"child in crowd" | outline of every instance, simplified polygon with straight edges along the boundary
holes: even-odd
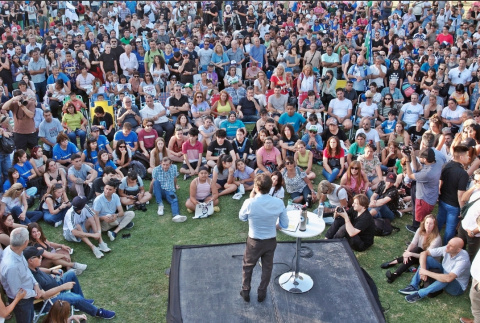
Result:
[[[236,163],[236,169],[233,174],[234,178],[236,179],[234,183],[238,186],[240,186],[240,184],[244,184],[245,191],[249,191],[253,189],[254,185],[254,180],[255,176],[254,169],[246,165],[244,160],[242,159],[237,159],[235,165]]]
[[[216,186],[218,188],[219,192],[218,196],[226,195],[232,193],[234,193],[237,189],[237,184],[234,183],[234,175],[233,177],[234,170],[230,167],[232,166],[233,158],[228,154],[224,154],[219,157],[217,164],[213,169],[213,182]]]
[[[392,132],[394,132],[397,121],[397,113],[396,109],[393,109],[388,112],[388,119],[381,123],[381,125],[377,127],[377,130],[381,139],[385,141],[388,140],[389,137]]]
[[[305,171],[307,175],[307,178],[311,180],[312,182],[316,175],[312,170],[313,160],[313,153],[309,150],[306,149],[306,144],[302,140],[298,140],[295,144],[296,151],[294,157],[295,162],[302,170],[300,171]]]
[[[198,128],[199,130],[199,135],[198,140],[206,147],[213,141],[216,130],[213,119],[211,116],[206,116],[204,119],[203,125],[202,125]]]

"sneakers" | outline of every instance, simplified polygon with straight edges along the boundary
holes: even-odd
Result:
[[[75,268],[75,273],[77,276],[81,274],[82,272],[83,274],[83,271],[87,269],[87,265],[75,262],[73,268],[74,270]]]
[[[220,208],[218,206],[214,206],[214,212],[220,212]]]
[[[397,277],[398,279],[398,274],[395,272],[392,273],[389,269],[386,273],[387,281],[387,283],[391,284],[392,283],[396,280]]]
[[[117,235],[116,233],[112,231],[108,231],[107,234],[111,241],[114,241],[115,240]]]
[[[418,292],[415,292],[415,293],[405,296],[405,300],[410,303],[414,303],[422,298],[420,297]]]
[[[173,217],[172,220],[172,221],[177,223],[181,222],[185,222],[187,219],[187,217],[182,215],[177,215]]]
[[[164,214],[164,207],[163,205],[159,205],[158,208],[157,213],[159,216],[163,216]]]
[[[418,289],[415,287],[411,285],[407,286],[406,288],[399,290],[399,293],[406,295],[414,294],[414,293],[418,292]]]
[[[55,228],[61,226],[63,224],[63,220],[61,220],[56,222],[55,222],[54,226]]]
[[[184,179],[185,181],[189,179],[189,178],[192,176],[188,174],[184,174]]]
[[[134,227],[134,222],[132,221],[128,223],[125,227],[126,229],[130,229]]]
[[[414,234],[415,234],[418,228],[416,228],[411,225],[406,225],[406,229],[410,232]]]
[[[101,250],[97,247],[95,247],[91,250],[93,250],[93,252],[97,259],[99,259],[103,257],[104,257],[104,255]]]
[[[126,209],[127,211],[133,208],[133,205],[126,205]]]
[[[111,319],[115,317],[115,312],[111,311],[101,308],[99,308],[97,312],[96,317],[102,318],[105,319]]]
[[[110,252],[111,250],[105,242],[101,242],[103,243],[99,243],[98,248],[101,250],[99,251],[106,252]]]

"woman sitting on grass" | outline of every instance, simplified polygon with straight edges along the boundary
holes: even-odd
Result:
[[[225,154],[221,155],[217,162],[217,165],[213,169],[213,182],[217,188],[220,192],[218,196],[226,195],[232,193],[233,193],[237,190],[237,186],[234,182],[233,169],[231,168],[233,159],[230,155]]]
[[[173,162],[179,162],[177,163],[183,162],[184,159],[182,150],[182,146],[183,144],[186,140],[183,132],[183,128],[181,126],[177,126],[175,129],[175,134],[169,140],[167,153],[168,151],[168,156],[172,161]]]
[[[0,243],[3,247],[2,249],[10,245],[10,235],[11,233],[15,228],[24,227],[26,228],[26,226],[21,224],[15,223],[12,215],[10,214],[5,216],[5,215],[0,218]]]
[[[296,153],[295,151],[294,160],[295,162],[300,168],[302,172],[304,170],[307,175],[307,178],[312,181],[316,178],[316,174],[312,171],[313,161],[313,154],[310,150],[306,150],[306,144],[302,140],[298,140],[295,145]]]
[[[67,270],[73,268],[76,275],[80,275],[87,267],[87,265],[71,261],[70,253],[73,252],[71,248],[65,245],[49,241],[45,236],[42,229],[38,223],[29,223],[28,228],[30,239],[30,245],[35,247],[38,249],[43,249],[44,251],[42,255],[41,267],[48,268],[53,266],[60,265]]]
[[[81,158],[82,159],[82,163],[84,163],[93,168],[96,163],[97,163],[98,159],[98,152],[99,152],[97,140],[94,136],[89,136],[86,141],[85,148],[83,151]]]
[[[280,172],[278,171],[274,171],[271,176],[272,182],[272,187],[270,190],[269,194],[274,197],[276,197],[283,200],[284,199],[285,191],[283,187],[283,178]]]
[[[42,211],[28,211],[28,207],[26,195],[23,185],[19,183],[15,183],[5,192],[1,200],[0,209],[0,214],[12,214],[14,219],[16,223],[27,225],[31,222],[37,222],[42,219],[43,215]]]
[[[366,194],[369,188],[369,184],[368,179],[365,173],[363,172],[361,163],[358,161],[352,161],[344,175],[341,177],[340,185],[345,186],[346,190],[354,194],[352,196],[359,194]]]
[[[316,194],[313,194],[313,186],[311,182],[308,178],[305,172],[302,172],[295,164],[293,156],[288,156],[285,161],[285,168],[281,172],[282,175],[285,182],[286,191],[290,194],[290,196],[294,203],[303,203],[307,201],[307,196],[311,194],[313,203],[316,199]]]
[[[240,186],[240,184],[244,184],[245,191],[249,191],[253,189],[254,185],[254,179],[255,175],[254,171],[251,167],[247,166],[244,160],[244,159],[239,158],[241,159],[236,159],[236,169],[233,174],[234,178],[239,179],[234,182],[237,186]],[[243,129],[238,129],[241,130]]]
[[[60,226],[63,222],[66,213],[71,206],[71,204],[68,198],[62,183],[57,183],[49,188],[48,192],[43,196],[41,203],[41,208],[43,215],[44,221],[56,227]]]
[[[439,247],[443,244],[438,229],[437,221],[435,216],[430,214],[425,217],[417,230],[413,239],[401,257],[399,257],[389,262],[386,262],[381,265],[381,268],[386,269],[394,266],[400,264],[396,271],[392,273],[390,270],[386,272],[387,282],[392,283],[403,273],[407,271],[410,266],[419,264],[420,253],[427,250]]]
[[[155,141],[155,147],[150,153],[150,166],[147,170],[150,174],[152,173],[154,168],[160,165],[163,158],[168,156],[167,147],[166,149],[165,139],[162,137],[158,137]]]
[[[217,206],[219,202],[218,197],[219,196],[217,186],[209,176],[208,168],[202,165],[199,169],[198,177],[193,180],[190,184],[190,190],[189,188],[190,195],[185,204],[187,208],[187,211],[191,213],[195,212],[196,205],[200,203],[208,203],[213,200],[214,206],[214,211],[218,213],[221,209]]]
[[[150,193],[145,191],[143,182],[141,178],[134,169],[129,169],[127,176],[122,179],[120,184],[118,188],[118,194],[120,198],[121,204],[126,206],[126,209],[129,210],[133,206],[137,210],[147,211],[146,204],[152,197]]]
[[[36,146],[32,149],[31,154],[30,163],[33,167],[34,170],[38,177],[42,177],[45,172],[46,168],[46,164],[47,158],[43,153],[43,150],[41,146]]]

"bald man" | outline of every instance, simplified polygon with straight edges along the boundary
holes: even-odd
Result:
[[[463,250],[464,243],[462,239],[454,237],[445,246],[424,251],[420,254],[420,266],[416,273],[412,279],[410,285],[398,292],[408,296],[405,296],[406,302],[413,303],[432,293],[438,292],[444,290],[451,295],[455,296],[460,295],[466,290],[469,280],[470,259],[467,251]],[[419,289],[420,281],[426,281],[430,278],[434,280],[429,286]],[[444,258],[441,264],[435,258],[441,256]]]

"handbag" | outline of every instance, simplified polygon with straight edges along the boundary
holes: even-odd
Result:
[[[466,203],[461,209],[460,214],[461,219],[463,219],[466,215],[470,207],[474,205],[476,202],[480,200],[480,198],[478,198],[474,200],[474,201]]]
[[[413,85],[409,83],[405,82],[402,86],[402,89],[406,97],[410,97],[415,91],[416,89],[415,85]]]
[[[196,205],[195,212],[195,216],[193,217],[194,219],[201,218],[205,218],[213,214],[214,211],[213,200],[212,200],[207,203],[199,203]]]

